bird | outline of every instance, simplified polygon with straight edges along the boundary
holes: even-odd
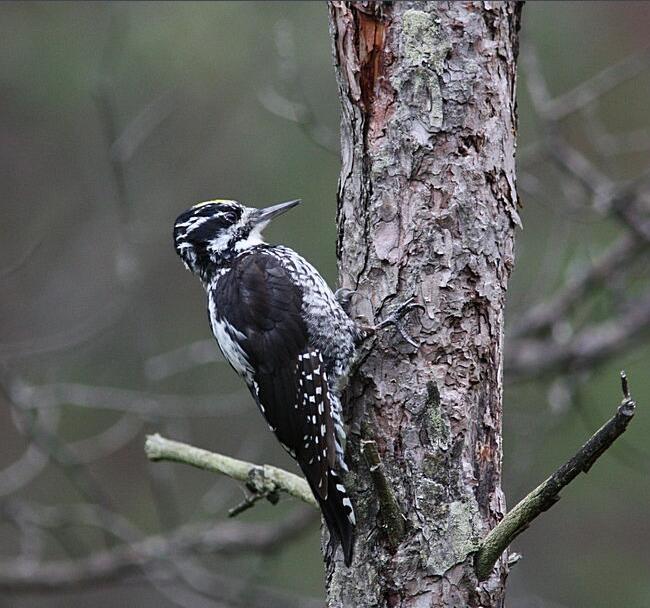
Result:
[[[298,253],[282,245],[268,245],[261,234],[270,221],[299,204],[299,199],[257,209],[233,200],[217,199],[196,204],[178,216],[173,229],[174,247],[186,268],[199,278],[206,292],[211,330],[226,360],[243,379],[269,427],[286,450],[298,463],[319,505],[329,532],[331,556],[341,545],[346,566],[351,564],[354,544],[355,512],[342,478],[348,470],[344,456],[345,432],[340,398],[357,349],[368,333],[345,312],[351,291],[342,289],[338,299],[317,270]]]

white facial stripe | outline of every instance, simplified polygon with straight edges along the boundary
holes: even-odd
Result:
[[[187,235],[193,231],[201,225],[211,220],[213,217],[202,217],[200,216],[192,218],[186,222],[181,223],[177,224],[177,228],[178,227],[186,228],[184,235],[182,235],[183,238],[187,237]],[[178,236],[181,237],[181,235]]]
[[[262,236],[262,232],[270,222],[266,221],[255,225],[246,238],[239,241],[235,244],[235,250],[239,252],[261,244],[265,243]],[[252,210],[247,212],[243,218],[243,222],[248,222]]]
[[[213,252],[218,252],[226,248],[233,236],[233,230],[229,229],[218,237],[209,241],[207,248]]]
[[[192,205],[192,209],[197,209],[210,204],[229,204],[238,205],[237,201],[230,199],[215,199],[213,200],[198,203],[193,206]]]
[[[224,199],[216,199],[194,205],[191,209],[196,210],[211,204],[215,204],[214,214],[210,208],[198,211],[176,224],[175,244],[178,252],[187,262],[192,255],[191,266],[194,266],[197,260],[206,260],[198,254],[206,253],[213,262],[217,263],[222,256],[229,255],[236,255],[265,243],[262,232],[269,222],[264,222],[250,227],[258,210],[247,208],[235,201]],[[219,214],[227,214],[232,211],[241,217],[235,224],[227,225],[233,219],[229,217],[223,221],[219,221]],[[200,272],[202,268],[193,268],[192,272]],[[250,230],[244,238],[242,234],[246,229]],[[309,358],[312,353],[306,353],[304,357]],[[215,222],[213,231],[211,222]]]
[[[189,233],[195,230],[200,226],[212,220],[213,218],[209,216],[208,217],[204,217],[198,216],[200,217],[195,218],[193,222],[188,226],[187,231]]]
[[[239,241],[235,244],[235,250],[239,252],[265,243],[261,235],[261,231],[258,227],[254,227],[246,238]]]

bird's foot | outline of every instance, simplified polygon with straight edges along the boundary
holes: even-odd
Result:
[[[417,348],[419,345],[407,332],[404,322],[404,317],[410,312],[416,309],[424,310],[423,306],[415,302],[415,297],[413,296],[399,305],[382,320],[374,326],[366,326],[361,329],[365,334],[364,338],[368,338],[380,331],[392,325],[399,333],[406,342]]]

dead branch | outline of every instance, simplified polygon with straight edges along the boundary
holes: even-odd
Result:
[[[606,423],[580,448],[576,454],[558,469],[547,479],[520,501],[486,537],[481,543],[475,559],[475,568],[479,580],[485,580],[490,574],[494,565],[504,551],[516,537],[528,527],[533,520],[556,503],[560,498],[559,493],[566,486],[581,472],[587,473],[596,461],[626,429],[635,413],[636,403],[631,399],[626,375],[621,371],[623,399],[614,416]]]
[[[219,454],[167,439],[156,434],[148,436],[145,445],[145,450],[148,458],[153,461],[164,460],[186,464],[206,470],[223,474],[239,481],[245,482],[252,492],[266,496],[278,492],[284,492],[316,508],[317,503],[306,481],[299,476],[270,465],[258,465]]]

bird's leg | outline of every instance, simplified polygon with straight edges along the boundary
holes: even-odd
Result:
[[[384,319],[374,326],[374,331],[376,332],[392,325],[395,327],[405,341],[417,348],[419,345],[415,341],[408,333],[404,325],[404,317],[413,310],[418,309],[424,310],[423,306],[415,302],[415,296],[411,296],[408,300],[399,305],[391,312]]]
[[[403,319],[410,311],[419,308],[425,310],[422,305],[415,303],[415,297],[413,296],[398,306],[384,319],[375,325],[365,324],[358,324],[360,332],[359,340],[359,344],[365,342],[379,331],[393,325],[397,330],[406,342],[415,347],[419,346],[408,334],[404,326]],[[351,300],[356,291],[346,288],[339,288],[334,294],[337,301],[349,317],[350,313]]]
[[[404,316],[414,309],[419,308],[423,309],[424,307],[414,302],[415,298],[411,297],[405,302],[399,305],[382,320],[378,323],[374,325],[357,323],[356,352],[350,364],[346,375],[346,379],[354,377],[367,359],[372,351],[376,341],[379,331],[393,324],[400,334],[408,343],[417,348],[419,345],[408,334],[403,324],[403,320]],[[357,427],[358,425],[359,416],[352,414],[352,418],[357,420]],[[351,295],[346,294],[348,302]],[[353,421],[351,428],[356,427]]]
[[[338,288],[334,294],[335,298],[341,307],[348,316],[350,316],[350,310],[351,300],[356,291],[346,288]]]
[[[417,348],[419,345],[415,341],[408,333],[404,325],[404,318],[409,312],[418,308],[424,310],[423,306],[415,302],[415,297],[413,296],[399,305],[377,324],[361,326],[361,343],[376,335],[377,332],[390,326],[394,326],[406,342]]]
[[[415,302],[416,297],[412,296],[397,307],[378,323],[374,325],[369,324],[365,318],[356,319],[357,336],[355,341],[357,350],[348,373],[348,377],[353,376],[367,358],[373,347],[378,332],[392,325],[395,327],[405,341],[416,348],[419,346],[406,330],[403,319],[411,311],[418,308],[424,310],[423,306]],[[356,292],[347,288],[339,288],[334,294],[337,301],[349,317],[352,318],[350,307],[352,298]]]

